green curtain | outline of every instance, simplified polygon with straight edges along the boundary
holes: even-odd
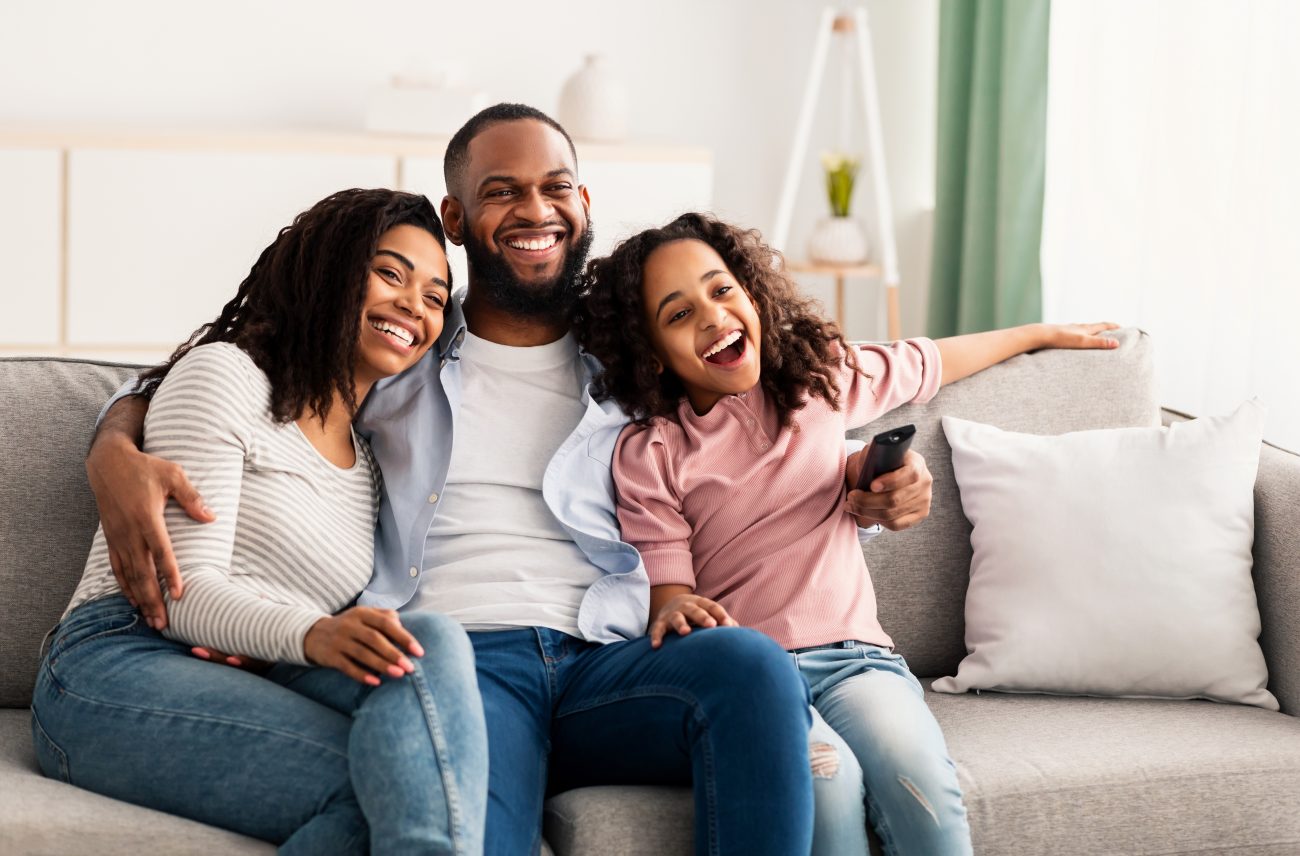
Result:
[[[928,325],[930,336],[945,336],[1000,328],[1041,320],[1041,278],[1039,258],[1043,206],[1050,0],[941,0],[940,21],[936,204]]]

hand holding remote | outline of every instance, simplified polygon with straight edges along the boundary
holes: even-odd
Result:
[[[869,492],[872,481],[880,475],[897,469],[903,465],[903,460],[915,433],[914,425],[909,424],[876,435],[867,450],[864,462],[857,482],[856,489]]]

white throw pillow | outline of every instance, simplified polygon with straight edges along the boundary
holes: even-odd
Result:
[[[1201,698],[1279,708],[1267,685],[1267,667],[1258,642],[1261,625],[1252,579],[1253,497],[1264,418],[1264,405],[1250,400],[1230,416],[1199,419],[1166,427],[1085,431],[1055,436],[1024,435],[951,417],[942,418],[965,514],[973,526],[970,584],[965,603],[966,656],[955,675],[934,682],[935,691],[959,693],[970,689],[1127,697]]]

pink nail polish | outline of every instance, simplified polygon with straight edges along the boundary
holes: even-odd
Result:
[[[369,685],[374,686],[379,686],[380,682],[379,678],[373,675],[366,675],[364,678],[364,682]]]
[[[402,657],[398,664],[403,669],[405,673],[412,673],[414,670],[414,666],[408,658]]]
[[[412,642],[411,646],[411,650],[414,655],[418,657],[424,657],[425,652],[421,645],[417,642]]]
[[[401,667],[397,665],[390,664],[387,668],[387,671],[392,677],[397,678],[403,677],[405,673]]]
[[[202,659],[206,660],[210,660],[210,654],[206,651],[197,647],[191,649],[192,654]]]
[[[227,664],[233,666],[238,666],[242,664],[239,659],[233,656],[229,656],[225,659]]]

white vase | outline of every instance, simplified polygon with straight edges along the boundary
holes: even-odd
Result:
[[[557,118],[574,139],[596,142],[620,142],[626,138],[629,113],[629,99],[626,87],[601,54],[591,54],[586,57],[585,66],[566,80],[561,93]]]
[[[858,264],[867,261],[869,248],[865,233],[858,221],[851,217],[839,217],[833,216],[821,219],[816,225],[809,240],[809,256],[813,261],[825,264]]]

